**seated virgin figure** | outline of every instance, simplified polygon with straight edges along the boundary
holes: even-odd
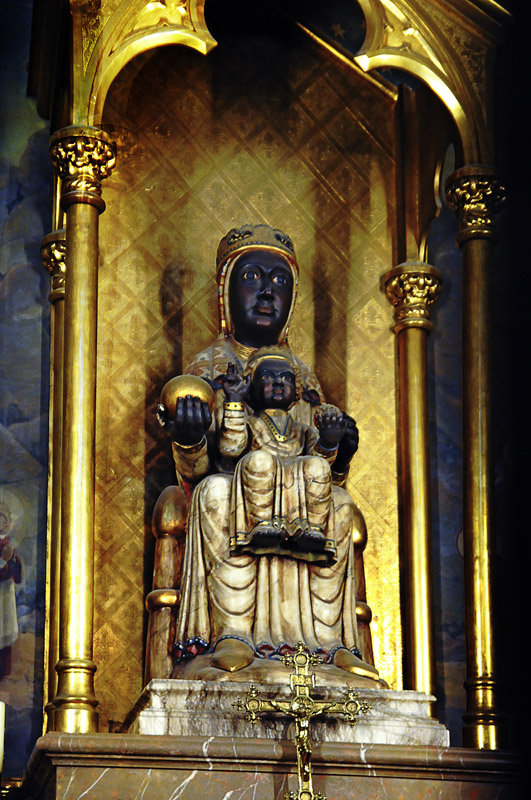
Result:
[[[294,650],[299,640],[321,656],[331,670],[359,684],[378,682],[378,670],[362,658],[356,615],[356,562],[353,542],[364,544],[365,527],[362,515],[342,486],[359,441],[355,422],[347,414],[327,405],[315,375],[289,348],[287,337],[296,297],[299,269],[290,237],[264,224],[231,230],[219,243],[217,264],[220,334],[213,344],[195,356],[184,371],[206,379],[216,392],[213,413],[200,397],[189,395],[177,399],[174,415],[161,407],[161,421],[171,438],[178,481],[190,499],[182,571],[181,598],[176,625],[173,676],[187,678],[275,681],[275,660]],[[166,489],[157,504],[182,504],[183,493]],[[251,358],[257,349],[274,347],[268,362],[263,353]],[[272,377],[282,363],[286,376]],[[272,390],[266,399],[265,384]]]

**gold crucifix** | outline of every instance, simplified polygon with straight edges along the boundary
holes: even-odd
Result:
[[[294,693],[291,698],[284,700],[266,700],[259,697],[257,687],[252,683],[244,700],[240,699],[233,703],[234,707],[247,711],[246,719],[254,725],[258,720],[258,713],[279,711],[294,717],[296,728],[295,740],[296,744],[299,787],[298,792],[290,791],[285,794],[285,800],[327,800],[323,794],[313,792],[311,765],[312,746],[309,723],[311,718],[326,712],[344,714],[351,726],[357,722],[360,713],[366,714],[372,707],[365,701],[360,701],[358,693],[352,689],[346,691],[346,699],[340,702],[333,702],[313,699],[308,690],[315,685],[315,673],[310,673],[310,667],[321,662],[322,658],[308,649],[302,642],[298,642],[297,647],[293,654],[284,656],[282,660],[285,665],[294,667],[294,671],[290,676],[290,685]]]

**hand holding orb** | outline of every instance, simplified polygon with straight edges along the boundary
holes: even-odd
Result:
[[[213,409],[215,400],[214,392],[208,382],[197,376],[184,374],[173,378],[165,384],[161,393],[159,405],[157,407],[157,414],[159,421],[173,441],[183,446],[188,447],[199,444],[210,427],[212,420],[211,413]]]

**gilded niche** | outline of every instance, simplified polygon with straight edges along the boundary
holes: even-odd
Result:
[[[373,612],[371,625],[375,664],[393,689],[401,686],[401,632],[398,591],[394,344],[387,322],[387,302],[378,289],[381,264],[392,263],[392,228],[388,220],[395,207],[393,96],[323,53],[301,34],[290,52],[274,41],[236,40],[205,58],[185,48],[162,48],[143,57],[112,86],[103,124],[131,128],[136,143],[126,159],[121,158],[105,186],[106,213],[100,217],[100,246],[106,269],[101,269],[98,314],[98,371],[96,469],[96,597],[95,624],[96,692],[105,716],[119,720],[142,687],[142,608],[152,583],[146,563],[144,584],[138,580],[138,568],[152,553],[151,518],[157,495],[176,479],[171,474],[171,449],[156,420],[155,409],[166,380],[186,370],[194,355],[218,334],[218,298],[213,257],[220,237],[236,224],[259,218],[292,236],[301,268],[289,339],[292,350],[318,377],[326,399],[355,418],[360,431],[359,451],[352,461],[345,485],[356,506],[361,509],[370,533],[364,553],[367,592]],[[271,79],[249,91],[249,74],[258,73],[265,58],[270,65]],[[110,416],[106,409],[118,403],[124,412]],[[116,669],[124,679],[116,686]]]

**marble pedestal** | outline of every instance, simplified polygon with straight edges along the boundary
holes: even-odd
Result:
[[[37,741],[19,797],[25,800],[195,800],[283,800],[285,793],[297,787],[296,753],[294,742],[252,738],[148,736],[129,734],[73,734],[49,733]],[[323,794],[330,800],[430,800],[521,800],[529,794],[523,785],[524,762],[507,753],[424,746],[368,745],[327,742],[313,746],[312,763],[314,790]]]
[[[239,737],[253,739],[293,740],[293,720],[282,713],[263,714],[257,724],[251,724],[245,718],[245,712],[233,708],[233,702],[244,697],[251,683],[240,683],[188,680],[154,679],[145,688],[122,727],[122,732],[156,735],[217,737]],[[357,688],[359,698],[368,702],[372,708],[367,715],[360,715],[358,722],[352,727],[341,715],[316,716],[310,725],[313,742],[342,742],[376,744],[448,746],[449,734],[444,726],[430,717],[430,708],[434,697],[413,691],[395,691],[379,688]],[[292,693],[289,685],[263,685],[258,687],[261,697],[269,699],[288,698]],[[317,686],[310,691],[313,698],[336,702],[342,699],[344,691],[337,687]]]
[[[25,800],[197,800],[283,800],[287,791],[297,789],[296,750],[288,717],[271,714],[252,727],[231,703],[245,694],[249,684],[192,680],[154,680],[147,686],[122,727],[130,732],[91,734],[48,733],[37,741],[19,797]],[[373,709],[352,728],[333,716],[312,721],[312,766],[314,789],[332,800],[405,800],[425,800],[436,797],[453,800],[522,800],[527,794],[523,786],[524,763],[512,754],[436,746],[430,742],[448,742],[445,728],[429,717],[430,697],[418,693],[359,688],[359,697],[371,703]],[[289,696],[289,687],[272,684],[260,687],[267,697]],[[312,696],[337,700],[342,690],[318,687],[312,690]]]

